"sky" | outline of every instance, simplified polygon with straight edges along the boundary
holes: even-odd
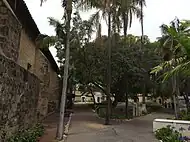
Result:
[[[160,31],[159,26],[163,24],[169,24],[176,16],[180,19],[190,19],[190,10],[189,6],[190,4],[190,0],[146,0],[146,6],[144,9],[144,31],[145,35],[148,35],[151,41],[155,41],[157,37],[161,35]],[[49,26],[48,19],[46,18],[50,17],[54,17],[56,19],[61,20],[62,17],[64,12],[63,8],[61,6],[61,0],[48,0],[44,3],[42,7],[40,5],[40,0],[25,0],[26,3],[29,9],[31,14],[37,25],[39,29],[42,34],[54,35],[55,33],[53,27]],[[141,34],[140,23],[138,19],[134,18],[131,29],[130,29],[128,33],[132,34],[137,35],[137,36]],[[81,12],[81,15],[82,19],[86,20],[96,11],[91,11],[85,12]],[[107,34],[107,27],[105,22],[103,22],[102,26],[102,34]],[[56,53],[55,49],[51,48],[50,50],[55,58]]]

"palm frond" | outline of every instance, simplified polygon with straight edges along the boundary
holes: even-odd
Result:
[[[46,0],[40,0],[40,6],[42,6],[43,2],[48,1]]]
[[[49,24],[55,28],[56,35],[60,37],[66,37],[66,34],[64,30],[65,30],[65,23],[62,24],[61,22],[51,17],[47,19],[49,19]]]
[[[97,30],[99,28],[99,24],[101,19],[100,18],[100,10],[98,10],[98,11],[91,15],[91,16],[88,21],[91,23],[92,27],[95,27]]]

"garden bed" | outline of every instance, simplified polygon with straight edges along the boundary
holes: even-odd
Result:
[[[188,112],[181,112],[180,111],[178,120],[174,119],[155,119],[153,122],[153,131],[155,134],[157,139],[163,142],[190,142],[190,124],[189,114]]]

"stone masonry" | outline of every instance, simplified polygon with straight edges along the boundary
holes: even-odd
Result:
[[[8,137],[20,130],[26,129],[33,125],[37,122],[37,106],[39,94],[39,90],[40,82],[38,78],[33,74],[29,72],[17,64],[16,62],[18,58],[19,50],[21,27],[19,22],[12,12],[4,2],[0,0],[0,142],[6,142]]]
[[[0,0],[0,52],[1,54],[6,56],[6,57],[15,61],[17,61],[18,57],[19,46],[20,36],[21,26],[20,24],[16,18],[12,13],[6,6],[2,0]]]
[[[26,31],[27,30],[23,28],[21,32],[20,41],[20,43],[19,54],[17,63],[24,68],[27,69],[27,65],[30,64],[31,66],[29,70],[31,73],[35,73],[35,58],[37,50],[38,50],[34,43]]]
[[[38,112],[39,118],[45,117],[48,112],[48,102],[50,94],[49,93],[50,76],[50,73],[48,68],[49,64],[48,60],[47,59],[44,54],[40,51],[36,53],[36,67],[35,65],[36,70],[35,74],[37,75],[41,82],[40,85],[40,93],[38,103]]]
[[[41,51],[35,43],[35,39],[39,33],[39,30],[35,27],[35,23],[30,16],[31,16],[23,0],[19,0],[16,6],[15,1],[9,0],[8,1],[4,0],[0,0],[0,142],[4,142],[10,135],[15,133],[20,130],[25,129],[36,123],[40,119],[45,117],[49,113],[55,111],[58,105],[58,101],[60,90],[58,74],[58,67],[56,67],[55,62],[51,54],[51,53]],[[34,23],[30,24],[23,22],[23,19],[28,19],[32,20],[28,23]],[[20,11],[26,10],[25,15],[21,15]]]
[[[34,75],[30,73],[12,61],[1,55],[0,56],[0,141],[7,138],[8,137],[13,133],[17,132],[19,130],[25,129],[36,123],[37,119],[37,106],[39,90],[39,79]]]

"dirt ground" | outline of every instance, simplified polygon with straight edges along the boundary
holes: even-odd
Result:
[[[45,128],[45,132],[43,136],[41,137],[39,142],[51,142],[55,141],[57,129],[57,127],[59,120],[59,113],[55,113],[51,115],[46,118],[43,122],[43,124]],[[68,118],[70,118],[66,116],[64,120],[65,125],[68,121]]]

